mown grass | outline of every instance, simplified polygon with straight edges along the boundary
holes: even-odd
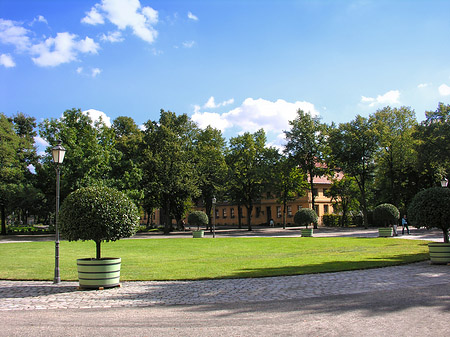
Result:
[[[121,280],[185,280],[223,278],[260,277],[341,271],[389,266],[425,260],[429,258],[427,242],[421,241],[386,238],[208,238],[202,239],[134,239],[102,244],[102,257],[122,257]],[[52,280],[54,269],[54,242],[34,242],[30,243],[0,243],[0,279],[21,280]],[[70,242],[62,241],[60,249],[60,267],[62,280],[77,280],[76,258],[95,257],[95,244],[91,242]]]

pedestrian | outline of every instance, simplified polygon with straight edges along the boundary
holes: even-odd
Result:
[[[270,223],[269,221],[270,227],[274,227],[274,223],[273,219],[270,219]]]
[[[393,236],[398,236],[397,228],[397,224],[395,221],[393,224]]]
[[[407,230],[407,234],[410,235],[410,233],[408,225],[407,218],[406,214],[405,214],[402,219],[402,235],[404,235],[405,228],[405,226]]]

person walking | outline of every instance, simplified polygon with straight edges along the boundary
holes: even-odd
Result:
[[[402,235],[404,235],[405,228],[406,226],[408,236],[410,233],[408,225],[407,218],[406,214],[405,214],[402,219]]]

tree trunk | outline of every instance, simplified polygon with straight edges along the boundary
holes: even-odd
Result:
[[[238,204],[238,228],[241,229],[242,227],[242,210],[241,205]]]
[[[96,244],[96,259],[101,259],[101,241],[97,241],[95,242]]]
[[[246,206],[247,210],[247,219],[248,231],[252,231],[251,220],[251,215],[253,207],[251,204],[250,206]]]
[[[443,233],[444,243],[449,243],[449,234],[448,229],[443,228],[442,231],[443,229]]]
[[[5,206],[3,203],[1,206],[1,233],[2,235],[6,235],[6,213]]]
[[[312,208],[315,212],[315,197],[313,189],[314,185],[314,181],[313,176],[314,172],[311,170],[309,171],[310,179],[310,185],[312,201]],[[315,225],[314,223],[314,227],[312,228],[316,229],[318,228],[316,223]]]
[[[285,200],[283,203],[283,229],[286,229],[286,212],[287,204]]]

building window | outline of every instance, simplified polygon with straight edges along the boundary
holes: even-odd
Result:
[[[329,214],[329,205],[324,205],[324,214]]]
[[[223,218],[226,218],[227,216],[227,211],[225,207],[222,212],[223,214]]]
[[[256,207],[256,218],[259,218],[261,213],[261,208],[260,207]]]
[[[314,208],[315,211],[318,216],[320,216],[319,211],[319,205],[315,205]]]
[[[215,218],[219,218],[219,209],[216,208],[215,211]]]
[[[312,191],[313,196],[318,196],[318,189],[317,188],[313,188]]]
[[[231,208],[230,211],[230,216],[231,218],[235,218],[235,213],[234,208]]]
[[[280,218],[282,217],[281,208],[281,206],[277,206],[277,217]]]
[[[287,206],[287,211],[288,217],[292,217],[292,207],[291,206]]]

